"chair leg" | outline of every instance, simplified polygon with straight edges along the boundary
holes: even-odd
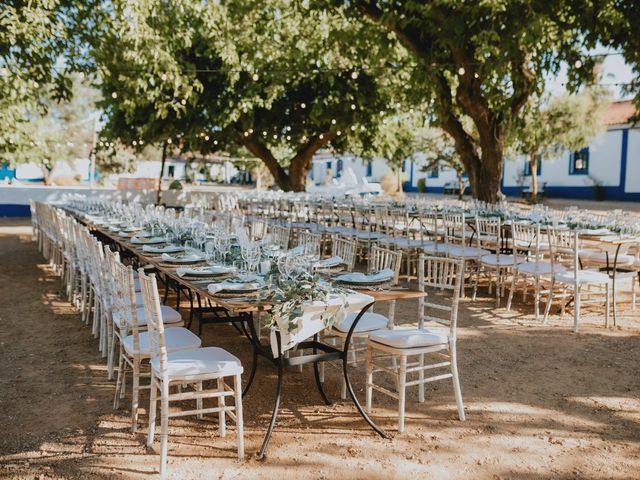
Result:
[[[115,329],[112,329],[112,333],[111,337],[110,346],[108,354],[107,367],[108,376],[108,380],[113,380],[114,367],[115,357],[115,347],[117,338]]]
[[[574,333],[578,333],[578,326],[580,315],[581,304],[580,291],[580,286],[576,285],[574,288],[574,325]]]
[[[553,297],[553,290],[555,282],[556,281],[552,278],[550,286],[549,286],[547,302],[545,309],[544,317],[543,320],[543,324],[547,325],[549,313]]]
[[[197,398],[196,401],[196,409],[200,412],[203,408],[203,399],[201,398]],[[202,382],[198,382],[195,387],[197,392],[202,392],[203,387],[202,386]],[[202,413],[198,413],[197,416],[198,419],[201,420],[205,417]]]
[[[373,382],[373,350],[371,346],[367,344],[366,355],[365,369],[366,373],[366,407],[367,413],[371,413],[372,406]]]
[[[244,458],[244,438],[243,415],[241,375],[234,375],[235,406],[236,422],[237,437],[238,459],[241,460]]]
[[[118,410],[119,406],[119,402],[124,380],[124,352],[121,344],[119,353],[118,372],[116,384],[115,394],[113,408]]]
[[[458,372],[457,365],[457,357],[456,346],[455,342],[450,342],[451,360],[451,368],[454,391],[458,412],[459,417],[460,421],[465,421],[465,415],[462,394],[460,385]]]
[[[132,427],[132,433],[135,433],[137,430],[138,416],[139,404],[139,391],[140,369],[140,360],[138,356],[134,356],[133,361],[132,386],[132,409],[131,413]]]
[[[155,383],[154,375],[152,370],[151,374],[150,393],[150,402],[148,424],[147,447],[152,447],[154,439],[156,422],[157,400],[157,389]]]
[[[404,355],[402,355],[400,361],[400,366],[398,374],[398,429],[399,433],[404,433],[405,415],[406,387],[406,379],[407,357]]]
[[[226,434],[226,415],[224,410],[222,410],[218,413],[219,427],[219,433],[220,437],[224,437]],[[224,378],[218,378],[217,381],[217,387],[220,392],[224,392],[225,388]],[[225,408],[225,396],[218,396],[218,408]]]
[[[605,327],[607,328],[609,327],[610,319],[610,285],[608,284],[606,285],[605,286]]]
[[[534,309],[535,321],[537,322],[539,319],[540,310],[539,306],[540,296],[540,279],[537,275],[535,278],[534,303]]]
[[[424,377],[425,373],[424,371],[424,367],[425,361],[424,363],[425,356],[424,354],[420,354],[420,366],[419,377],[420,381],[419,386],[419,402],[423,403],[425,400],[425,390]]]
[[[514,293],[516,287],[517,279],[518,275],[516,271],[512,276],[512,280],[511,284],[508,298],[506,308],[507,312],[511,310],[512,301]]]
[[[164,475],[166,471],[168,444],[168,431],[169,409],[169,390],[168,385],[163,382],[161,396],[161,444],[160,467],[160,475]]]

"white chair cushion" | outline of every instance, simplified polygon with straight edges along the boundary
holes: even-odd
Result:
[[[449,330],[445,329],[399,329],[377,332],[369,336],[370,341],[396,348],[402,349],[440,345],[445,345],[449,343]]]
[[[493,266],[507,267],[515,264],[522,263],[525,259],[519,256],[514,257],[513,255],[500,254],[499,257],[495,254],[489,254],[481,257],[481,262],[486,265]]]
[[[610,277],[606,274],[600,272],[588,270],[579,270],[577,273],[577,282],[580,284],[606,284],[610,282]],[[564,283],[574,284],[575,280],[575,272],[567,270],[568,271],[556,273],[554,276],[555,280]]]
[[[210,374],[231,375],[239,374],[243,372],[243,368],[239,359],[222,348],[214,347],[206,347],[188,350],[184,350],[168,353],[167,358],[167,373],[170,378],[181,378],[193,376],[198,376]],[[151,367],[158,376],[160,373],[160,358],[156,357],[151,360]]]
[[[387,328],[388,322],[388,318],[383,315],[371,312],[365,312],[359,321],[354,332],[358,333],[367,332],[384,329]],[[346,315],[343,321],[335,324],[334,328],[342,332],[347,333],[351,327],[358,313],[354,312]]]
[[[400,248],[419,248],[428,243],[427,241],[423,241],[419,239],[412,239],[405,237],[393,237],[385,239],[386,243],[392,244]]]
[[[445,254],[449,246],[447,244],[441,243],[435,243],[431,242],[428,244],[423,246],[422,248],[425,253],[430,254]]]
[[[179,312],[170,307],[166,305],[160,305],[160,315],[162,315],[162,321],[165,325],[175,323],[182,323],[182,318]],[[147,316],[145,315],[144,306],[137,309],[138,315],[138,325],[147,325]]]
[[[534,262],[527,262],[521,263],[516,266],[517,271],[521,273],[535,275],[548,275],[552,273],[552,266],[550,262],[542,261]],[[554,268],[556,272],[562,272],[566,270],[564,266],[560,264],[556,264],[553,268]]]
[[[168,352],[189,349],[195,349],[201,347],[201,339],[187,328],[178,327],[176,328],[170,328],[165,330],[165,344]],[[129,355],[135,355],[150,356],[149,332],[145,331],[139,333],[139,350],[134,349],[133,334],[122,339],[122,343],[125,350]]]
[[[603,265],[607,265],[607,259],[609,264],[612,268],[616,259],[615,253],[608,254],[605,252],[589,250],[579,250],[579,255],[584,262],[591,263],[595,263]],[[617,261],[616,266],[629,266],[634,264],[636,258],[632,255],[626,254],[619,254],[617,257]]]
[[[454,245],[450,245],[447,250],[447,254],[452,257],[465,258],[477,258],[491,253],[487,250],[476,247],[462,246]]]

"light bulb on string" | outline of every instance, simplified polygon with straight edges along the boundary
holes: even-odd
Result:
[[[182,99],[181,102],[182,105],[186,105],[187,102],[186,99]]]
[[[478,73],[474,73],[474,78],[478,79],[479,78],[479,74]]]
[[[172,139],[170,138],[168,139],[167,140],[167,144],[172,144]]]
[[[274,140],[278,138],[277,134],[274,134],[273,137]]]
[[[354,131],[356,131],[356,127],[354,124],[352,127],[351,125],[351,130]]]
[[[265,131],[261,132],[264,134],[262,135],[266,137],[267,136],[267,132]]]
[[[581,60],[576,60],[574,64],[575,66],[575,68],[581,68],[582,66],[583,65]]]
[[[355,80],[356,79],[358,78],[358,73],[357,71],[353,71],[351,74],[351,78]]]
[[[251,135],[254,131],[253,128],[249,128],[249,130],[248,130]]]
[[[323,133],[322,135],[321,133],[319,136],[319,140],[320,138],[322,140],[324,137]]]
[[[463,76],[465,73],[466,72],[464,68],[462,67],[461,66],[458,70],[458,74],[461,76]]]
[[[164,81],[168,80],[167,79],[167,75],[163,73],[161,76],[161,80]]]
[[[340,136],[341,135],[341,131],[339,129],[336,133],[337,136]]]
[[[306,104],[305,103],[301,103],[301,105],[300,105],[302,109],[305,109],[306,108]]]
[[[218,141],[216,140],[215,139],[213,143],[215,144],[213,145],[218,145]]]
[[[139,142],[140,145],[143,145],[144,143],[143,139],[142,141],[141,139]]]
[[[245,137],[248,137],[249,135],[249,131],[245,131],[244,134]]]
[[[355,104],[351,104],[351,108],[352,110],[356,110],[356,106]]]
[[[258,81],[259,79],[259,75],[256,73],[255,72],[252,76],[253,81]]]
[[[204,139],[206,140],[204,141],[209,141],[210,137],[207,135],[205,135]]]
[[[113,93],[111,95],[113,99],[116,99],[118,96],[119,95],[115,92],[111,92]]]
[[[337,123],[335,119],[332,119],[331,122],[332,125],[335,125]]]
[[[135,140],[133,140],[132,144],[134,145],[132,146],[137,146],[137,141]]]

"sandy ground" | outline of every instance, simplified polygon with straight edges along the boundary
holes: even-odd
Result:
[[[419,404],[416,391],[410,391],[406,433],[397,435],[393,401],[379,395],[374,398],[374,418],[394,435],[389,441],[377,437],[359,417],[350,403],[338,401],[325,407],[314,387],[312,369],[290,371],[285,386],[284,407],[265,461],[254,459],[267,423],[273,397],[275,373],[272,367],[261,363],[257,382],[245,400],[246,461],[235,461],[235,427],[230,427],[226,438],[218,438],[216,420],[175,419],[170,422],[169,478],[307,478],[311,479],[462,478],[551,478],[628,479],[640,477],[640,319],[625,305],[617,328],[604,329],[602,317],[587,313],[580,335],[571,334],[569,316],[562,322],[556,315],[547,327],[533,321],[530,305],[516,304],[512,312],[494,308],[486,294],[483,300],[462,303],[458,346],[461,381],[467,415],[465,423],[457,420],[452,388],[448,381],[429,384],[426,402]],[[144,446],[146,416],[138,434],[131,434],[126,399],[120,411],[111,410],[114,384],[106,379],[105,363],[89,330],[81,324],[79,315],[59,295],[60,283],[36,251],[26,220],[1,220],[0,229],[0,478],[150,478],[158,468],[158,442],[152,450]],[[222,346],[237,355],[249,366],[248,345],[230,326],[206,325],[203,344]],[[416,303],[399,304],[398,323],[415,321]],[[339,399],[339,372],[328,370],[328,391],[332,399]],[[361,369],[353,371],[359,398],[363,398]]]

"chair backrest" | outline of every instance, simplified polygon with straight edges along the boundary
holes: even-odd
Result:
[[[529,260],[533,260],[535,261],[540,259],[540,249],[542,237],[539,223],[513,222],[511,228],[512,245],[516,253],[519,251],[526,252]]]
[[[298,232],[296,246],[303,247],[305,254],[313,254],[320,255],[321,242],[322,238],[321,234],[314,233],[307,230],[302,230]]]
[[[348,271],[352,271],[355,266],[357,247],[357,242],[350,238],[345,238],[338,235],[333,235],[331,242],[331,255],[341,257]]]
[[[421,254],[419,258],[418,269],[418,281],[419,289],[424,292],[429,291],[434,294],[419,299],[419,328],[423,328],[426,322],[435,322],[449,327],[451,339],[456,337],[458,307],[464,270],[462,260],[443,257],[428,256]],[[435,303],[429,300],[433,297],[442,296],[445,291],[445,301],[441,303]]]
[[[290,237],[291,235],[291,231],[290,227],[274,224],[270,224],[268,228],[268,232],[271,236],[272,240],[275,245],[278,245],[281,249],[285,250],[289,248]]]
[[[402,251],[395,251],[383,248],[377,245],[372,245],[369,255],[368,268],[368,272],[379,271],[385,269],[390,269],[394,271],[393,280],[393,284],[398,284],[402,257]]]
[[[502,226],[500,217],[494,216],[487,217],[476,216],[477,233],[481,248],[482,247],[497,248],[499,254],[501,243],[501,232]]]
[[[579,269],[578,249],[579,241],[577,230],[572,230],[565,227],[548,227],[548,235],[552,272],[557,271],[557,265],[569,266],[576,273]]]
[[[149,338],[150,353],[151,359],[159,358],[160,370],[166,384],[167,378],[167,352],[164,331],[164,325],[162,321],[160,301],[155,274],[146,274],[143,268],[138,269],[138,277],[140,284],[146,319]]]
[[[444,244],[460,245],[464,245],[466,237],[466,221],[464,212],[445,212],[442,216],[444,231]]]
[[[134,274],[132,267],[123,264],[117,259],[115,259],[111,268],[113,269],[113,279],[115,283],[113,289],[115,294],[112,300],[112,308],[115,327],[121,329],[125,335],[130,331],[133,335],[134,344],[134,348],[138,350],[139,344],[139,321],[138,321]]]

